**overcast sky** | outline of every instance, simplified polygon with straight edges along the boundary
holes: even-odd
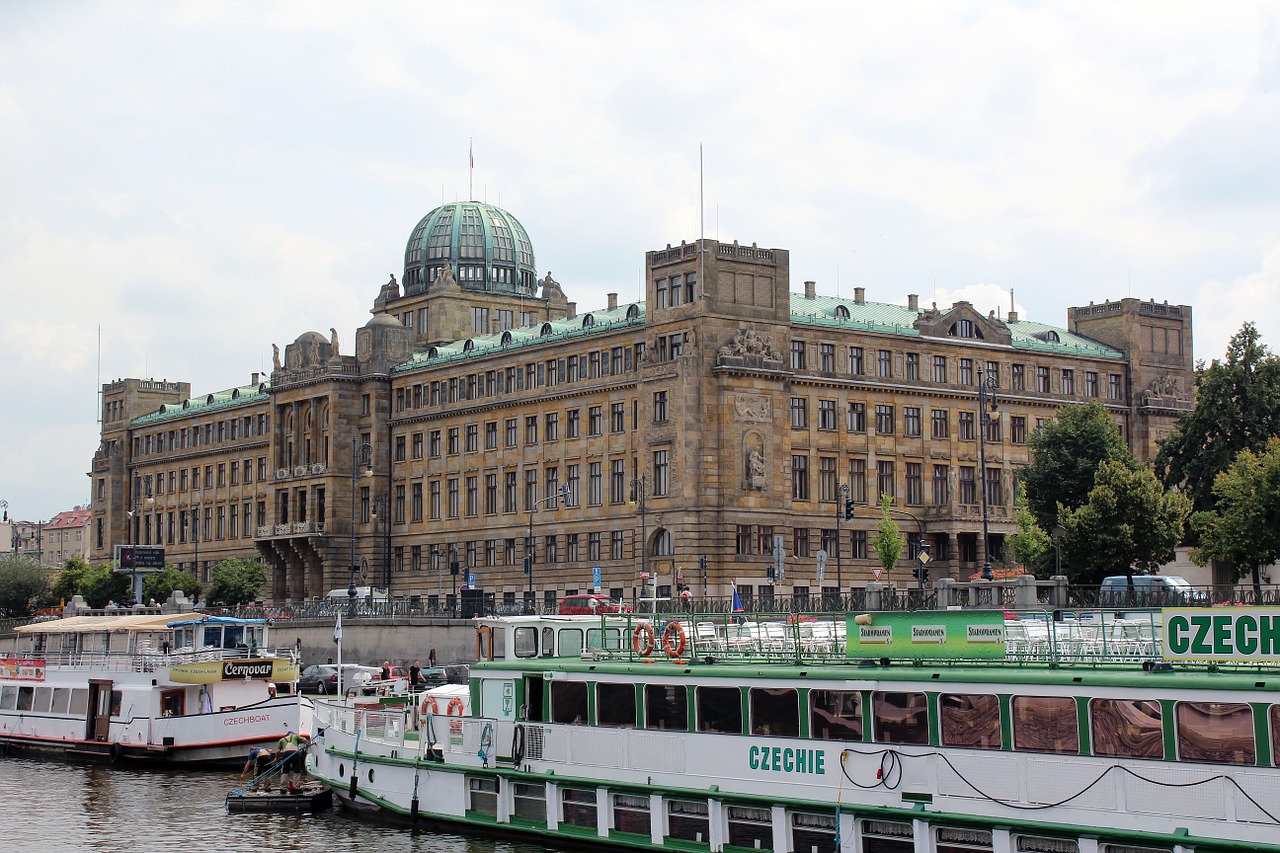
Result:
[[[865,286],[868,300],[904,303],[909,292],[944,306],[959,298],[1006,312],[1011,288],[1024,318],[1065,326],[1068,306],[1129,296],[1194,306],[1195,357],[1217,358],[1243,321],[1257,321],[1267,344],[1280,349],[1280,7],[1275,3],[1034,3],[468,2],[458,3],[69,2],[0,0],[0,494],[17,518],[41,519],[89,499],[88,469],[98,440],[98,382],[129,376],[189,381],[197,394],[232,387],[271,367],[271,345],[336,325],[347,353],[383,281],[402,272],[404,243],[417,220],[439,203],[475,197],[511,210],[531,234],[540,276],[550,270],[582,311],[605,306],[608,291],[636,299],[646,251],[706,236],[790,250],[793,290],[811,278],[825,295]],[[699,145],[703,151],[704,227],[699,222]]]

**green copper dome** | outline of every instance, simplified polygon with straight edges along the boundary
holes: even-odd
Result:
[[[508,294],[536,295],[537,279],[533,248],[526,230],[512,214],[498,207],[484,203],[471,201],[447,204],[436,208],[423,217],[412,231],[406,247],[403,283],[406,295],[425,292],[440,275],[446,263],[452,266],[455,279],[463,289]]]

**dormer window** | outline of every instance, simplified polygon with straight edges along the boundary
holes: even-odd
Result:
[[[981,331],[971,319],[959,319],[951,327],[948,334],[952,337],[972,339],[983,339]]]
[[[843,305],[839,305],[835,308],[834,315],[837,319],[846,320],[850,318],[850,313],[847,307]]]

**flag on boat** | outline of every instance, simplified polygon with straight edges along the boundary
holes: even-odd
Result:
[[[744,609],[735,586],[732,589],[732,612],[742,612]]]
[[[338,613],[335,625],[333,639],[334,644],[340,644],[342,637],[342,630],[341,613]]]

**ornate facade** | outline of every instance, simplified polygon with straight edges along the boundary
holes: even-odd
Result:
[[[878,495],[887,493],[912,546],[922,537],[931,548],[930,577],[967,577],[982,565],[981,495],[986,486],[993,560],[1014,527],[1012,503],[1030,432],[1062,406],[1096,399],[1112,413],[1137,456],[1148,459],[1178,413],[1189,408],[1192,373],[1191,308],[1129,299],[1069,309],[1070,329],[977,312],[968,303],[922,309],[913,295],[906,306],[818,295],[813,281],[792,293],[788,251],[706,240],[647,253],[645,301],[580,314],[550,274],[538,279],[528,238],[510,214],[487,205],[463,203],[434,210],[413,230],[406,253],[403,291],[394,277],[376,293],[371,319],[355,333],[354,354],[341,354],[338,331],[304,333],[277,355],[270,379],[194,399],[184,384],[123,380],[104,386],[103,442],[94,460],[94,558],[110,559],[112,543],[160,541],[172,563],[207,569],[222,557],[259,555],[271,565],[270,599],[301,601],[349,583],[390,587],[392,595],[445,603],[468,580],[503,602],[591,589],[597,567],[603,592],[668,595],[679,581],[711,594],[814,594],[871,580]],[[979,412],[978,383],[994,385],[995,413]],[[769,576],[779,541],[786,554],[782,578]],[[890,580],[912,584],[907,554]],[[845,496],[855,504],[854,518],[844,519]]]

